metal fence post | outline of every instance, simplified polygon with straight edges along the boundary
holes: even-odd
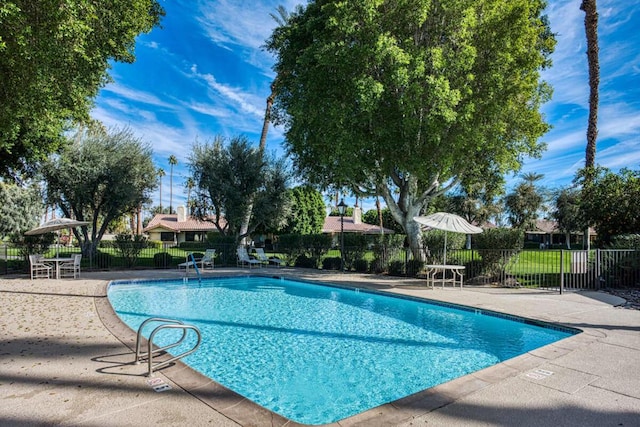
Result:
[[[564,253],[565,251],[561,249],[560,254],[560,294],[563,294],[564,290]]]

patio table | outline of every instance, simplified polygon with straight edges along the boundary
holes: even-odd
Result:
[[[441,264],[443,265],[425,265],[427,285],[431,284],[431,287],[434,288],[435,282],[440,282],[444,288],[445,283],[452,283],[455,288],[459,283],[461,290],[463,285],[463,277],[465,266],[458,265]],[[436,278],[437,273],[442,273],[442,278]],[[451,274],[447,274],[449,271]]]
[[[58,257],[54,258],[43,258],[41,261],[45,263],[51,263],[55,264],[55,277],[57,280],[60,276],[60,264],[66,262],[73,262],[75,258],[69,257]]]

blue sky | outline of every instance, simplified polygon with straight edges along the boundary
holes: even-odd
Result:
[[[188,175],[187,162],[191,147],[196,140],[209,141],[216,135],[233,136],[242,134],[258,145],[269,86],[273,78],[273,58],[261,48],[276,23],[270,16],[279,4],[291,11],[299,1],[243,0],[160,0],[167,13],[160,28],[138,38],[135,64],[114,64],[111,74],[114,81],[102,89],[91,115],[108,126],[129,126],[138,137],[152,145],[156,165],[166,170],[162,188],[163,207],[169,206],[169,155],[175,155],[180,163],[174,168],[173,207],[185,202],[186,194],[183,183]],[[580,0],[549,0],[547,12],[558,43],[553,58],[554,66],[542,76],[554,87],[554,98],[541,109],[553,129],[541,139],[549,145],[541,159],[527,159],[522,171],[545,174],[541,185],[551,188],[567,186],[584,161],[589,92],[583,19],[585,14],[579,9]],[[638,168],[640,164],[640,46],[636,25],[640,20],[640,0],[598,0],[601,74],[598,149],[595,162],[615,170],[624,167]],[[271,127],[268,138],[268,151],[282,154],[283,129]],[[364,201],[364,210],[373,208],[373,201]],[[158,205],[158,191],[153,196],[153,204]],[[507,177],[512,184],[518,177]]]

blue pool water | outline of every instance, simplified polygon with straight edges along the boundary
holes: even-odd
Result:
[[[572,335],[574,331],[558,327],[545,327],[528,322],[511,320],[497,314],[363,291],[268,277],[227,277],[193,282],[172,281],[112,282],[107,295],[116,313],[134,330],[148,317],[169,317],[195,325],[202,331],[202,344],[197,352],[183,359],[191,367],[254,402],[296,422],[315,425],[333,422],[495,364]],[[161,345],[176,341],[174,337],[161,334],[155,340]],[[145,328],[145,337],[152,331]]]

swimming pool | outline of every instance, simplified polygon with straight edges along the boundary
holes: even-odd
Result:
[[[250,400],[287,418],[302,424],[321,424],[333,422],[495,364],[572,335],[575,331],[560,327],[549,327],[497,314],[371,292],[276,278],[251,276],[205,279],[201,282],[156,281],[112,282],[107,295],[118,316],[134,330],[148,317],[170,317],[197,326],[202,331],[203,341],[197,352],[183,359],[191,367]],[[164,344],[160,335],[159,344]]]

